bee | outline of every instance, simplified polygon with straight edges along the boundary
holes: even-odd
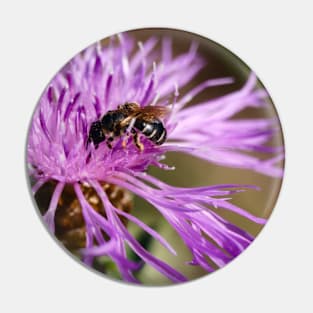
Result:
[[[167,131],[160,119],[168,113],[168,108],[161,106],[149,106],[141,107],[137,102],[129,102],[119,106],[116,110],[108,111],[101,119],[92,123],[89,132],[87,145],[92,142],[97,149],[99,144],[105,141],[108,147],[112,150],[112,143],[116,137],[120,137],[126,134],[125,138],[122,143],[122,144],[125,149],[129,133],[133,136],[134,143],[139,150],[143,152],[144,146],[140,141],[140,133],[142,134],[156,145],[160,145],[164,143],[167,137]]]

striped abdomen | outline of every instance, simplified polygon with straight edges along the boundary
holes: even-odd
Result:
[[[157,119],[148,122],[141,119],[136,119],[134,127],[137,129],[149,139],[156,144],[159,145],[163,144],[165,142],[167,134],[166,130],[163,125],[161,121]]]

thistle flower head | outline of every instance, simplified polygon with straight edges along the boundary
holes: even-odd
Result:
[[[60,70],[47,87],[40,99],[32,120],[28,138],[27,155],[30,175],[34,181],[33,190],[35,194],[46,182],[55,182],[49,206],[44,214],[44,219],[51,232],[55,232],[56,212],[60,209],[65,187],[70,184],[82,217],[85,247],[81,251],[85,263],[91,265],[95,256],[108,256],[114,261],[123,279],[132,282],[139,282],[134,274],[143,262],[150,265],[174,282],[186,281],[186,277],[145,249],[129,231],[122,218],[135,223],[172,253],[177,253],[160,234],[130,213],[115,206],[103,185],[117,186],[143,198],[158,210],[183,240],[193,257],[188,264],[199,266],[210,272],[225,265],[246,248],[253,239],[251,235],[233,225],[215,213],[209,208],[217,207],[234,212],[256,223],[263,224],[266,220],[254,216],[230,202],[229,197],[245,188],[254,188],[250,186],[223,185],[192,188],[182,188],[169,185],[147,173],[148,166],[155,166],[165,170],[173,169],[162,162],[166,153],[172,151],[189,154],[215,164],[232,167],[249,169],[267,175],[281,177],[282,169],[275,164],[284,156],[280,147],[271,147],[266,144],[278,129],[277,121],[269,118],[247,119],[232,119],[236,114],[249,107],[260,108],[267,106],[267,93],[262,89],[256,87],[257,80],[253,72],[242,89],[221,97],[187,106],[197,95],[208,88],[233,83],[232,77],[217,78],[205,81],[181,94],[180,90],[188,85],[205,64],[197,52],[197,45],[191,42],[189,50],[176,56],[172,55],[171,40],[151,38],[144,42],[135,43],[132,38],[120,34],[105,45],[100,43],[94,44],[76,56]],[[157,146],[148,138],[139,133],[144,149],[140,152],[128,132],[113,139],[111,150],[104,142],[96,149],[94,145],[87,143],[90,125],[108,112],[127,102],[137,102],[141,107],[158,105],[166,107],[169,113],[162,121],[167,131],[167,140],[163,145]],[[142,262],[137,263],[129,259],[125,247],[132,249]],[[99,206],[98,211],[87,194],[87,188],[95,195]],[[265,154],[262,158],[255,157],[255,152]]]

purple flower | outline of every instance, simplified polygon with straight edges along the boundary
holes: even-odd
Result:
[[[71,186],[74,200],[78,203],[83,222],[84,249],[80,251],[84,262],[91,266],[96,256],[108,256],[116,265],[124,281],[138,282],[134,274],[143,263],[149,264],[174,282],[183,282],[187,279],[176,270],[150,253],[128,230],[126,219],[136,224],[172,253],[177,253],[160,234],[127,211],[119,208],[112,201],[104,186],[117,186],[144,199],[155,207],[175,230],[193,255],[189,264],[199,266],[210,272],[225,265],[244,250],[254,240],[251,235],[230,223],[215,213],[211,208],[220,208],[234,212],[258,224],[265,224],[265,219],[254,216],[230,202],[230,196],[253,186],[224,185],[184,188],[169,185],[147,173],[148,166],[155,166],[165,170],[174,170],[161,162],[168,151],[176,151],[188,154],[219,165],[249,169],[266,175],[281,177],[284,170],[275,164],[284,157],[282,147],[271,147],[266,144],[278,130],[278,122],[273,118],[233,119],[236,114],[249,107],[262,108],[267,106],[267,93],[262,89],[256,87],[257,80],[253,72],[241,89],[221,97],[186,107],[194,97],[207,88],[233,83],[233,79],[229,77],[207,80],[181,95],[179,89],[188,85],[206,63],[197,53],[197,45],[192,43],[188,52],[173,57],[170,39],[165,38],[159,43],[155,37],[137,45],[126,34],[112,37],[108,45],[95,44],[73,58],[53,79],[41,98],[34,114],[28,138],[27,156],[34,195],[47,183],[54,182],[50,203],[43,217],[51,232],[55,232],[56,215],[63,202],[62,197],[67,186]],[[124,136],[114,139],[112,150],[102,143],[96,150],[93,144],[86,146],[90,124],[108,112],[127,102],[137,102],[142,106],[153,105],[166,106],[170,112],[163,121],[169,138],[162,146],[155,145],[144,136],[140,137],[145,149],[142,153],[129,138]],[[142,261],[138,263],[128,258],[126,248],[130,248]],[[96,209],[91,200],[94,195],[100,209]],[[261,158],[254,156],[253,152],[261,153],[265,156]],[[121,143],[126,140],[126,149]]]

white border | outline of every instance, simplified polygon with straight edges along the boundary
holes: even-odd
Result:
[[[85,2],[56,0],[51,2],[27,1],[12,1],[0,7],[1,56],[0,61],[1,93],[1,207],[2,211],[0,225],[1,237],[1,312],[41,311],[48,312],[66,311],[81,312],[111,311],[157,312],[161,310],[183,312],[199,311],[224,312],[260,312],[280,310],[307,312],[313,308],[309,295],[310,290],[305,283],[312,280],[311,234],[312,206],[309,202],[311,193],[312,157],[312,46],[310,46],[312,25],[310,2],[300,0],[291,5],[283,1],[263,1],[259,2],[243,1],[191,1],[187,3],[180,1],[91,1]],[[24,171],[24,147],[29,120],[40,94],[47,83],[63,64],[79,51],[95,41],[118,32],[147,26],[175,27],[201,34],[225,46],[244,60],[258,75],[269,91],[279,112],[284,130],[287,150],[287,163],[285,180],[279,201],[269,223],[251,247],[237,259],[225,268],[210,276],[182,286],[159,288],[134,287],[106,280],[83,268],[66,255],[49,236],[38,219],[29,196]]]

